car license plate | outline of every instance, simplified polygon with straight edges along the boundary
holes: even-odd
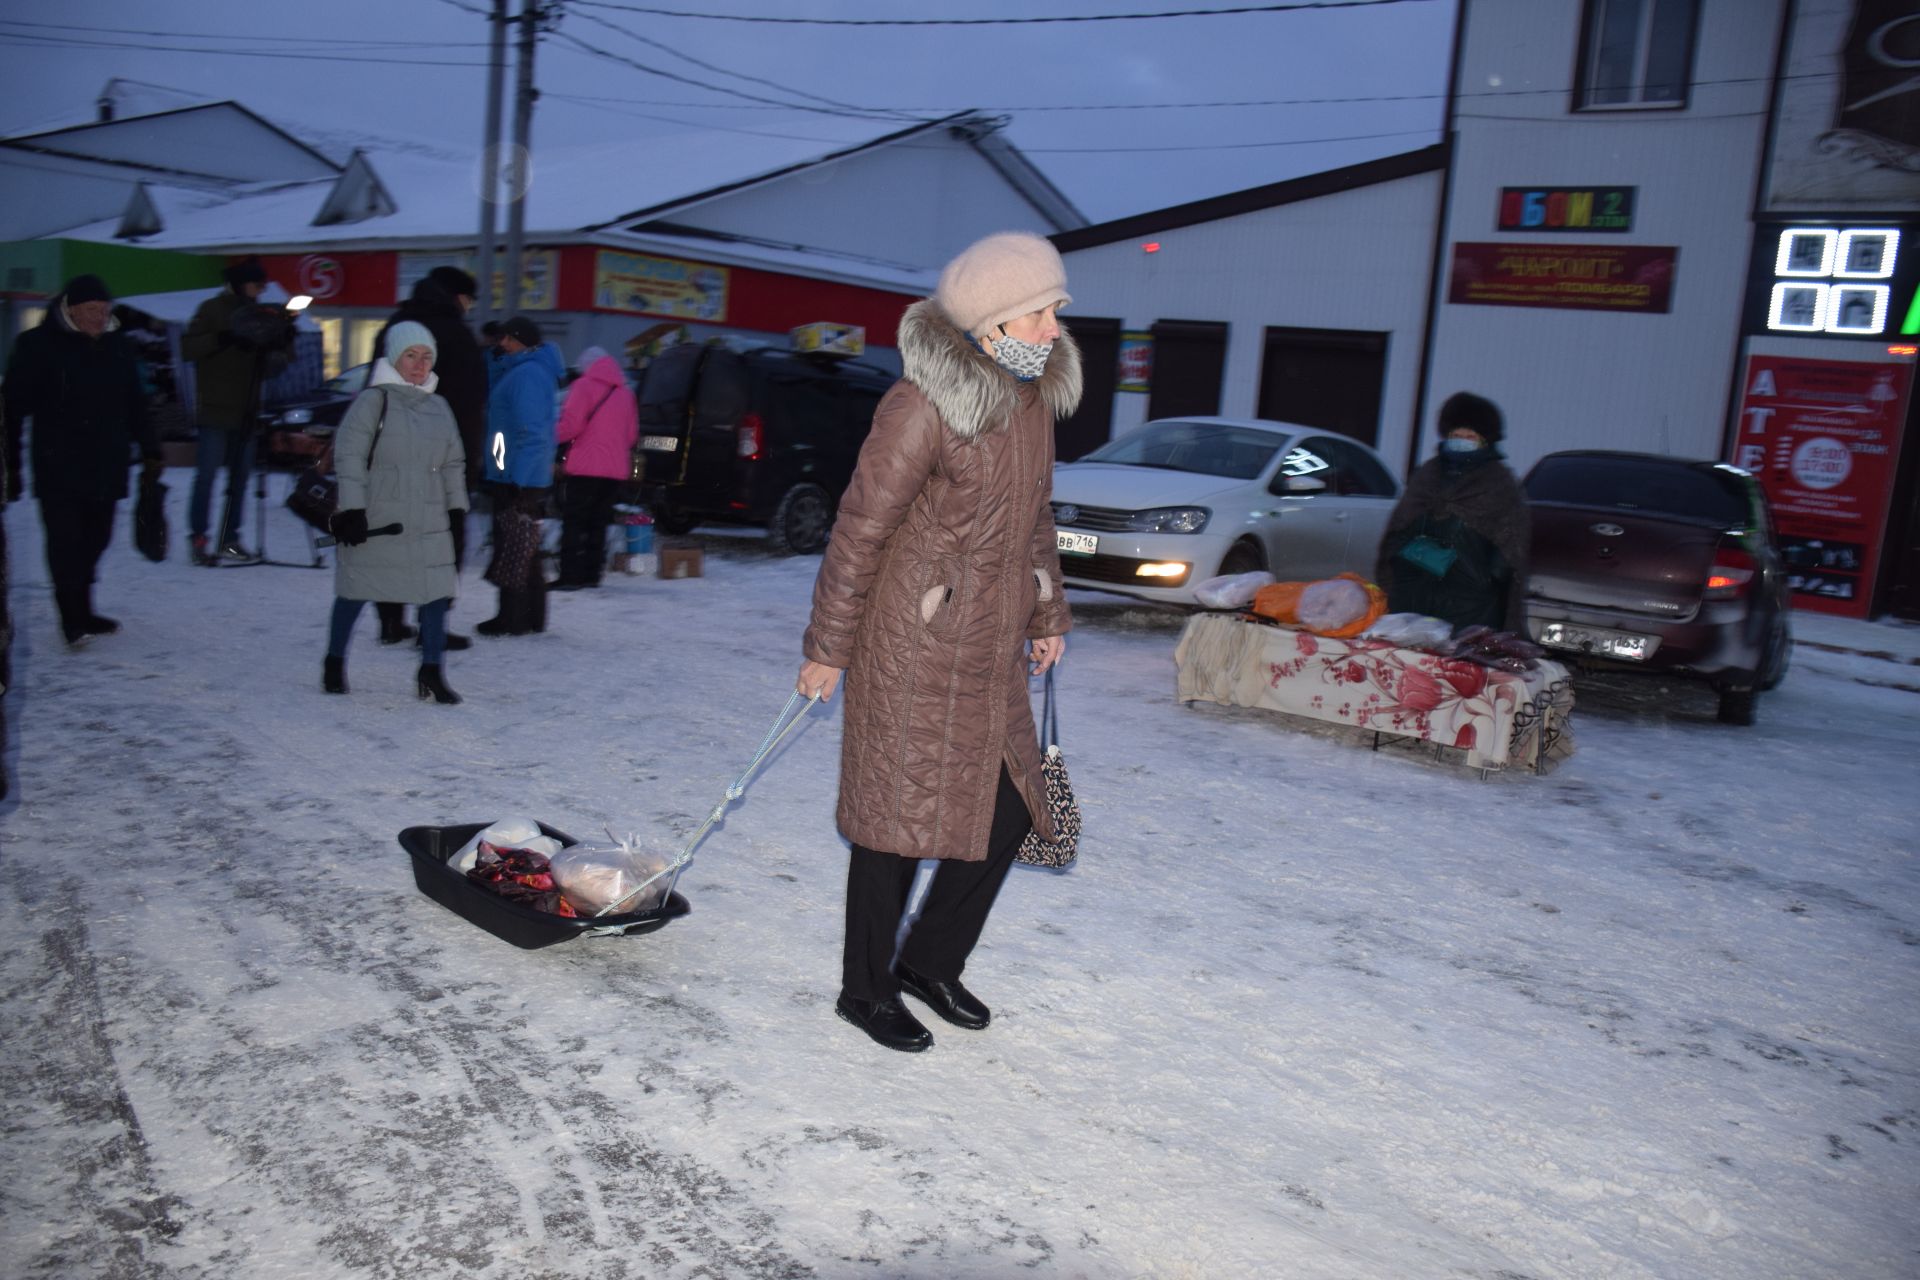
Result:
[[[1660,641],[1655,638],[1596,628],[1581,627],[1552,621],[1543,625],[1539,639],[1544,646],[1582,652],[1624,661],[1643,661],[1652,656]]]
[[[666,435],[647,435],[642,438],[642,448],[650,451],[673,452],[678,450],[680,442],[677,437]]]
[[[1098,540],[1095,535],[1057,529],[1057,545],[1060,552],[1075,555],[1094,555],[1097,550]]]

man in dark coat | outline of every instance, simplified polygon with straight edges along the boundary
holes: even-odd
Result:
[[[477,296],[477,278],[459,267],[442,264],[417,281],[408,300],[402,302],[375,339],[374,351],[384,351],[387,332],[397,323],[410,320],[424,325],[436,340],[437,354],[433,372],[438,377],[437,392],[451,408],[466,454],[466,484],[469,494],[479,491],[488,389],[486,359],[465,319]],[[404,625],[402,606],[391,602],[377,603],[382,644],[417,638],[417,631]],[[449,632],[446,643],[451,650],[469,648],[470,638]]]
[[[111,537],[117,501],[127,496],[131,448],[137,441],[144,464],[155,471],[162,467],[134,352],[111,318],[112,295],[98,276],[76,276],[50,304],[44,322],[20,336],[8,361],[4,387],[8,501],[21,497],[20,460],[23,426],[31,419],[31,454],[35,497],[39,498],[47,558],[64,636],[70,646],[118,630],[118,623],[93,612],[92,590],[97,564]]]
[[[267,283],[266,271],[256,256],[225,268],[227,287],[198,306],[181,341],[181,357],[194,363],[198,453],[196,474],[189,505],[189,546],[195,563],[211,565],[223,560],[247,564],[259,558],[240,544],[238,534],[245,485],[259,428],[258,406],[263,383],[284,363],[294,335],[290,325],[271,327],[269,339],[257,326],[244,323]],[[218,541],[209,545],[209,512],[214,478],[224,464],[228,477]]]
[[[1391,515],[1379,551],[1374,581],[1387,592],[1389,610],[1438,616],[1459,630],[1476,624],[1525,635],[1525,603],[1531,531],[1526,495],[1497,447],[1504,436],[1503,416],[1497,406],[1483,397],[1462,391],[1447,399],[1439,411],[1440,453],[1417,468]]]

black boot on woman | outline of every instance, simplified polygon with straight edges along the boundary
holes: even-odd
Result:
[[[419,697],[424,700],[430,696],[438,703],[450,705],[459,704],[462,700],[461,696],[449,688],[444,681],[442,667],[437,664],[423,664],[419,669],[417,675],[417,688]]]
[[[324,661],[323,670],[323,691],[329,694],[345,694],[349,691],[344,672],[344,657],[327,656]]]

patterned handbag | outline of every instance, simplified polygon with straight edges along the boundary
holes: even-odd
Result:
[[[1057,837],[1052,841],[1044,840],[1036,830],[1029,832],[1016,852],[1016,860],[1033,865],[1064,870],[1075,864],[1082,823],[1059,745],[1053,674],[1051,668],[1045,677],[1043,710],[1040,730],[1043,749],[1042,769],[1046,803]]]

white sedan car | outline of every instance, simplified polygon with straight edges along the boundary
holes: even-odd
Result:
[[[1265,420],[1199,417],[1150,421],[1076,461],[1055,465],[1053,507],[1062,567],[1068,585],[1193,606],[1193,587],[1216,575],[1266,569],[1280,580],[1318,580],[1349,569],[1371,578],[1377,549],[1400,488],[1380,456],[1361,442],[1324,430]]]

